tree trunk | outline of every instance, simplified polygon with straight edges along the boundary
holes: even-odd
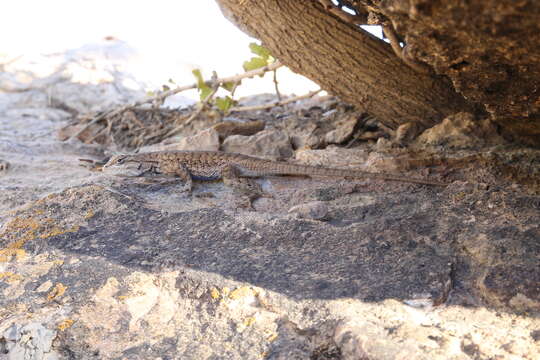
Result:
[[[416,123],[424,127],[429,127],[439,122],[445,117],[458,111],[473,111],[473,107],[460,95],[455,92],[450,82],[446,78],[417,72],[406,65],[395,55],[389,44],[356,27],[351,25],[328,13],[317,1],[297,0],[216,0],[225,16],[245,32],[261,40],[263,44],[273,55],[294,71],[316,82],[324,89],[345,101],[375,116],[386,125],[393,128],[408,122]]]
[[[350,0],[360,11],[369,7],[373,18],[387,19],[406,42],[408,55],[431,65],[436,72],[449,77],[457,91],[470,101],[481,106],[499,126],[501,134],[507,138],[520,143],[540,147],[540,35],[540,0],[475,0],[459,1],[437,0]]]

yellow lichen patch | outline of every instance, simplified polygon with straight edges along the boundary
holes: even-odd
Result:
[[[26,252],[21,248],[28,240],[24,238],[17,241],[11,243],[5,248],[0,250],[0,262],[6,262],[10,260],[15,257],[17,261],[23,260],[26,256]]]
[[[26,256],[26,252],[22,248],[26,242],[35,238],[36,232],[40,226],[38,222],[31,218],[16,217],[16,218],[6,224],[0,237],[9,240],[15,240],[6,246],[6,248],[0,250],[0,262],[6,262],[15,257],[18,261],[22,260]]]
[[[53,236],[59,235],[70,232],[77,232],[79,228],[78,224],[67,229],[54,225],[54,219],[48,218],[42,219],[38,221],[31,216],[23,217],[19,216],[8,222],[0,234],[0,238],[11,241],[4,249],[0,249],[0,262],[6,262],[16,258],[17,261],[21,261],[26,256],[26,252],[22,248],[26,242],[39,238],[44,239]],[[34,214],[40,215],[40,209],[35,209]]]
[[[51,290],[47,296],[47,300],[50,301],[54,299],[62,296],[65,292],[67,288],[66,286],[65,286],[61,283],[57,283],[53,289]]]
[[[73,325],[74,321],[75,320],[69,319],[65,319],[57,325],[58,330],[63,331],[67,329]]]
[[[30,217],[26,218],[22,217],[16,217],[11,221],[7,223],[1,236],[7,239],[17,239],[18,242],[22,241],[23,243],[27,241],[35,238],[37,232],[41,225],[39,222]]]
[[[245,319],[243,323],[246,327],[250,326],[254,323],[256,319],[253,317],[249,317]]]
[[[84,219],[89,219],[93,217],[94,217],[95,214],[93,210],[90,210],[84,215]]]
[[[217,299],[220,297],[220,292],[216,288],[213,288],[210,290],[210,294],[212,298],[216,300]]]
[[[61,235],[70,232],[76,232],[79,230],[79,226],[77,225],[67,229],[63,229],[57,226],[54,226],[53,228],[46,232],[42,233],[39,237],[42,239],[48,238],[49,237]]]
[[[53,263],[55,265],[60,266],[64,264],[64,260],[58,259],[56,260],[54,260]]]
[[[272,342],[276,340],[278,336],[278,334],[277,333],[273,333],[267,337],[267,341],[270,342]]]
[[[244,286],[238,288],[234,290],[229,294],[229,298],[235,300],[237,300],[244,297],[251,296],[255,296],[258,294],[250,287]]]
[[[22,280],[22,276],[21,275],[10,272],[4,272],[0,273],[0,281],[4,281],[8,283],[13,283]]]
[[[14,256],[18,262],[19,261],[23,260],[26,256],[26,252],[22,249],[11,248],[11,243],[7,248],[0,250],[0,262],[7,262],[13,258]]]

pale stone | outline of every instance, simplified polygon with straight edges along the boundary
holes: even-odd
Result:
[[[49,290],[52,286],[52,282],[49,280],[47,280],[47,281],[41,284],[36,290],[38,292],[45,292],[49,291]]]
[[[290,140],[287,134],[282,131],[276,130],[265,130],[251,136],[234,135],[226,138],[221,148],[226,152],[237,153],[259,157],[273,159],[285,159],[291,157],[293,152]]]
[[[320,201],[311,202],[294,206],[288,210],[289,213],[294,214],[300,218],[310,219],[317,220],[321,220],[327,217],[329,210],[328,206],[324,202]]]
[[[422,145],[438,145],[455,148],[464,148],[477,147],[481,145],[496,144],[501,144],[505,142],[497,132],[497,127],[488,119],[482,119],[478,120],[470,113],[461,112],[447,117],[439,124],[425,131],[417,138],[416,143]]]
[[[340,144],[346,141],[351,138],[358,122],[359,113],[352,113],[347,116],[336,125],[336,129],[329,132],[325,135],[325,141],[330,144]]]

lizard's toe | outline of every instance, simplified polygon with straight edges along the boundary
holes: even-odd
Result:
[[[8,170],[9,166],[9,162],[8,162],[4,160],[0,160],[0,172],[4,172]]]

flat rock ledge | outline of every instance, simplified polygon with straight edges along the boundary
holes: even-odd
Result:
[[[82,185],[52,194],[12,213],[0,233],[0,349],[6,359],[151,359],[403,359],[538,358],[539,322],[537,318],[539,271],[534,255],[538,245],[537,203],[505,193],[519,224],[503,216],[504,208],[486,212],[471,205],[464,214],[462,205],[452,205],[452,194],[459,190],[463,197],[496,197],[495,191],[476,192],[453,185],[445,190],[425,188],[411,192],[416,185],[398,185],[398,191],[387,193],[340,193],[336,187],[309,191],[291,187],[286,197],[292,201],[300,196],[327,203],[328,213],[323,221],[306,219],[290,213],[265,211],[264,199],[254,205],[258,212],[211,205],[195,193],[192,199],[175,199],[180,203],[199,203],[199,207],[158,208],[159,193],[138,192],[124,193],[102,185]],[[217,201],[229,191],[216,184]]]

